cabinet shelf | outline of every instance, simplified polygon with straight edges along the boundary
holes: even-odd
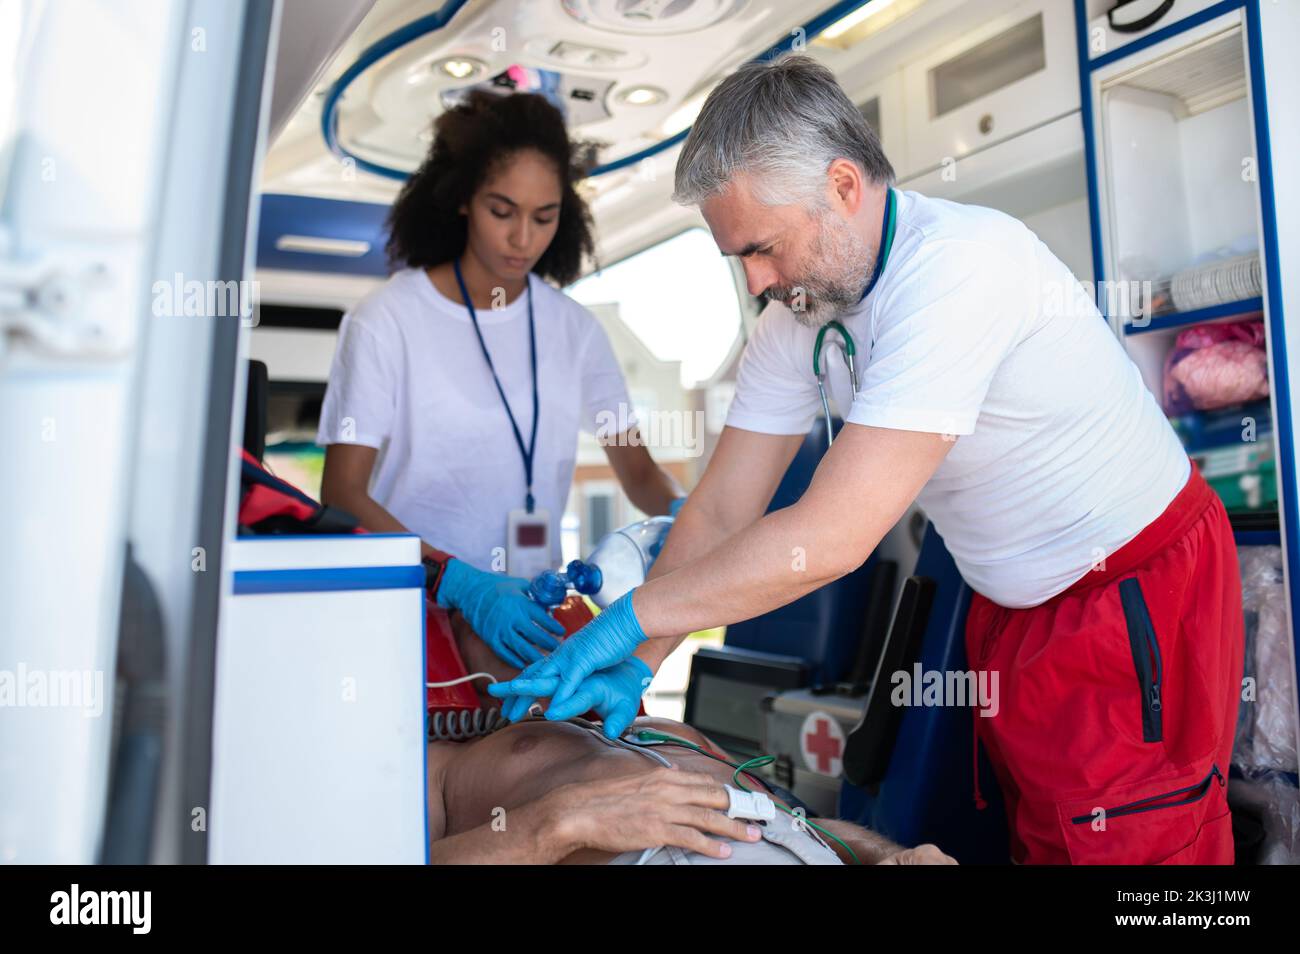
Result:
[[[1183,312],[1168,313],[1154,316],[1145,324],[1128,323],[1123,327],[1124,334],[1129,336],[1178,329],[1192,325],[1216,320],[1253,317],[1262,315],[1264,306],[1263,297],[1254,297],[1235,302],[1229,302]]]
[[[1179,118],[1186,118],[1245,97],[1247,93],[1244,57],[1239,35],[1235,30],[1225,30],[1175,53],[1140,67],[1121,77],[1120,81],[1130,87],[1169,97],[1176,103]]]

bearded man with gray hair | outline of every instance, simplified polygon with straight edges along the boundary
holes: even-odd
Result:
[[[648,579],[546,658],[491,692],[521,700],[551,695],[550,716],[591,706],[606,717],[605,732],[621,732],[651,674],[688,632],[755,617],[796,599],[860,566],[914,500],[926,512],[974,594],[965,628],[969,667],[998,674],[1001,690],[995,717],[973,717],[1008,804],[1012,860],[1028,863],[1232,863],[1233,846],[1225,792],[1242,666],[1244,631],[1235,544],[1224,507],[1195,468],[1132,362],[1076,278],[1028,228],[1003,213],[898,190],[877,138],[827,68],[797,55],[745,65],[712,91],[682,149],[676,169],[676,201],[698,205],[721,252],[740,258],[751,294],[769,299],[743,355],[726,427],[699,485],[687,501]],[[775,489],[821,408],[813,348],[830,321],[818,367],[845,423],[801,500],[764,516]],[[856,375],[833,353],[841,335],[856,343]]]

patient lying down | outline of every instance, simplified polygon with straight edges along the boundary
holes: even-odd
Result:
[[[463,742],[432,742],[428,750],[428,807],[432,863],[741,864],[836,864],[841,863],[956,864],[932,844],[906,850],[855,824],[815,817],[810,825],[778,808],[772,820],[756,821],[728,817],[728,785],[766,794],[776,806],[793,807],[767,790],[759,777],[741,774],[733,784],[734,758],[692,727],[669,719],[638,718],[618,744],[605,739],[599,729],[581,720],[553,723],[537,717],[508,726],[486,737]],[[471,672],[489,671],[501,679],[514,675],[476,638],[457,625],[458,644]],[[700,749],[644,736],[644,732],[673,736]]]

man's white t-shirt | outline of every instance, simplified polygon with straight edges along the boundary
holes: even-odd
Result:
[[[354,443],[379,448],[369,490],[371,496],[421,539],[483,570],[503,569],[509,511],[524,507],[526,486],[523,459],[466,308],[439,293],[423,269],[403,269],[356,305],[342,320],[319,425],[317,444]],[[634,423],[624,378],[603,328],[587,308],[530,274],[536,332],[539,415],[533,466],[535,507],[548,511],[553,565],[560,565],[560,525],[574,471],[579,430],[610,432],[609,422]],[[526,447],[533,421],[527,292],[500,309],[476,309],[479,326]]]
[[[1163,511],[1189,478],[1190,462],[1174,431],[1092,300],[1062,262],[1021,222],[999,212],[896,190],[896,232],[886,265],[870,295],[840,318],[856,340],[859,391],[854,395],[834,330],[827,333],[823,359],[828,391],[848,423],[955,435],[955,444],[917,498],[970,586],[998,604],[1016,609],[1036,605],[1059,593],[1132,538]],[[811,361],[816,331],[800,324],[786,306],[773,301],[765,309],[743,356],[727,425],[775,435],[807,433],[821,408]]]

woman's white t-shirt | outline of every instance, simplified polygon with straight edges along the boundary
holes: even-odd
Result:
[[[526,484],[522,455],[465,307],[440,294],[422,268],[399,271],[343,317],[321,415],[317,444],[352,443],[379,448],[369,490],[371,496],[421,539],[483,570],[503,569],[509,511],[524,507]],[[533,491],[537,507],[549,513],[553,565],[560,565],[559,527],[574,471],[579,428],[593,434],[607,421],[634,422],[625,382],[605,331],[589,310],[534,275],[530,275],[536,333],[539,416],[533,466]],[[532,386],[527,292],[500,309],[476,309],[479,327],[526,446],[532,428]]]
[[[854,393],[833,331],[826,336],[824,363],[828,389],[848,423],[949,435],[955,444],[917,498],[970,586],[995,602],[1013,609],[1037,605],[1065,589],[1133,537],[1164,510],[1188,479],[1191,464],[1176,434],[1090,296],[1061,261],[1021,222],[994,210],[939,200],[899,190],[894,242],[879,280],[869,295],[840,318],[856,340],[859,389]],[[785,304],[769,303],[744,351],[727,425],[763,433],[806,434],[821,408],[811,357],[817,330],[799,324]]]

